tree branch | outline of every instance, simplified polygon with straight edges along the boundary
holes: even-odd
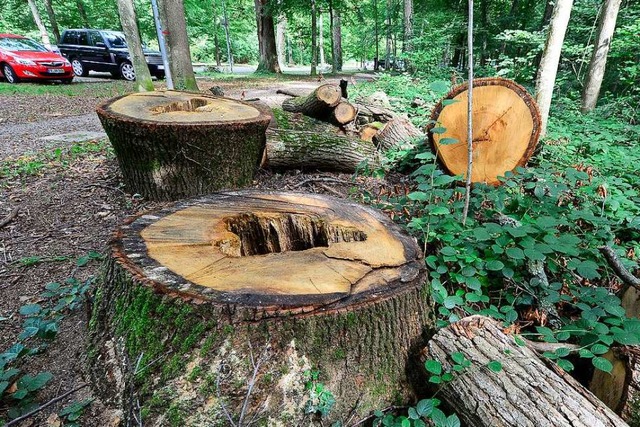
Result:
[[[636,277],[627,270],[621,262],[618,256],[613,249],[609,246],[602,246],[598,248],[614,271],[623,282],[628,285],[640,289],[640,278]]]

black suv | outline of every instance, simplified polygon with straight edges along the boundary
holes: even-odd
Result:
[[[86,29],[68,29],[63,32],[58,45],[60,52],[71,62],[75,76],[87,76],[90,70],[109,72],[116,78],[121,77],[130,81],[135,80],[135,75],[124,34],[119,31]],[[164,78],[165,73],[161,55],[159,51],[153,51],[143,48],[145,56],[151,74],[160,79]]]

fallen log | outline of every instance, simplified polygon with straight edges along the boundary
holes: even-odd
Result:
[[[326,84],[319,87],[306,97],[293,97],[284,101],[282,105],[283,110],[294,113],[301,113],[307,116],[321,119],[328,118],[333,110],[340,102],[342,98],[341,90],[339,86],[332,84]]]
[[[425,136],[422,132],[415,127],[409,120],[401,117],[395,117],[385,124],[383,128],[373,137],[373,142],[375,143],[379,150],[388,150],[394,147],[409,147],[414,145],[415,141]]]
[[[374,137],[384,126],[384,124],[379,122],[373,122],[361,127],[360,132],[360,138],[365,141],[373,142]]]
[[[497,178],[519,166],[524,166],[534,152],[540,133],[540,115],[534,99],[523,87],[512,81],[501,78],[474,79],[473,105],[473,159],[472,182],[482,182],[496,185],[501,182]],[[467,114],[468,84],[466,83],[452,89],[434,108],[431,118],[436,125],[430,125],[430,129],[440,132],[428,132],[432,147],[445,168],[451,175],[465,175],[468,167],[467,142]]]
[[[300,114],[292,114],[282,110],[273,109],[276,124],[267,130],[266,160],[262,166],[278,169],[326,170],[354,173],[364,162],[373,167],[379,163],[379,154],[372,142],[362,140],[328,123],[313,119]]]
[[[350,123],[356,119],[358,111],[356,107],[350,103],[346,101],[341,101],[333,110],[331,114],[332,120],[340,126]]]
[[[97,113],[114,149],[128,192],[140,194],[151,200],[174,200],[190,196],[205,194],[224,188],[237,188],[251,184],[265,147],[265,131],[271,118],[250,104],[239,101],[210,95],[172,91],[156,91],[127,95],[109,100],[97,107]]]
[[[441,329],[429,342],[420,355],[422,360],[435,360],[441,363],[444,371],[453,371],[452,354],[461,353],[472,365],[456,375],[452,381],[444,384],[438,393],[459,417],[464,425],[479,427],[629,427],[622,419],[575,380],[558,368],[552,371],[530,348],[516,345],[512,336],[506,335],[496,321],[482,316],[470,316]],[[490,362],[500,362],[501,370],[497,372],[488,368]]]
[[[423,345],[422,331],[430,325],[430,309],[425,282],[426,270],[418,244],[382,213],[351,202],[318,195],[245,191],[218,194],[186,201],[132,218],[114,234],[103,282],[98,285],[90,327],[89,370],[96,393],[108,403],[124,410],[124,425],[132,422],[138,404],[146,409],[145,425],[166,425],[169,416],[174,426],[245,425],[253,418],[257,425],[305,425],[305,415],[315,412],[308,387],[319,381],[335,400],[327,408],[326,425],[349,416],[362,417],[398,398],[410,398],[405,362]],[[317,369],[321,378],[310,374]]]

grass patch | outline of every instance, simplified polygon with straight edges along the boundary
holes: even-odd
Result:
[[[115,80],[107,82],[75,82],[71,84],[62,84],[51,82],[10,84],[5,82],[0,82],[0,95],[18,95],[38,96],[51,95],[62,96],[101,97],[113,97],[125,94],[133,91],[133,83],[122,80]]]

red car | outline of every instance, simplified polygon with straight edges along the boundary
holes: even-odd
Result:
[[[17,83],[23,80],[60,80],[64,83],[71,83],[74,76],[72,67],[68,60],[60,55],[50,51],[40,44],[32,40],[19,35],[9,34],[0,34],[0,74],[10,83]]]

